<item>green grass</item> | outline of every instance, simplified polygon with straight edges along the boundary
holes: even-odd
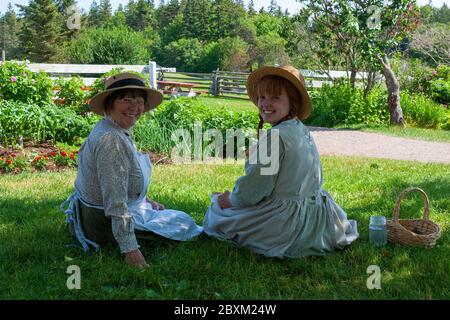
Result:
[[[250,100],[246,99],[235,98],[229,97],[223,97],[221,96],[215,97],[211,95],[204,95],[206,94],[193,98],[196,101],[212,108],[216,108],[225,107],[228,109],[235,111],[250,111],[257,112],[257,108]],[[171,100],[169,95],[164,95],[164,99],[163,104],[167,103]]]
[[[396,136],[405,138],[425,140],[429,141],[450,142],[450,130],[427,129],[425,128],[410,127],[404,128],[399,126],[379,125],[369,125],[362,124],[358,125],[344,125],[336,127],[336,129],[346,129],[359,130],[367,132],[374,132],[392,136]],[[194,99],[212,108],[221,107],[225,107],[228,109],[236,111],[250,111],[257,112],[257,109],[250,100],[237,99],[226,97],[216,97],[208,95],[203,95]],[[170,98],[165,97],[165,104]]]
[[[118,249],[104,248],[98,253],[85,253],[79,249],[65,247],[72,242],[58,205],[72,192],[76,172],[0,175],[0,295],[0,299],[243,299],[448,299],[450,292],[448,284],[450,272],[450,218],[450,165],[371,159],[323,157],[325,188],[359,225],[360,238],[344,251],[327,256],[280,260],[266,258],[203,235],[189,242],[175,243],[163,240],[152,243],[141,243],[143,253],[150,265],[149,269],[141,272],[127,266],[122,261]],[[235,179],[244,172],[241,164],[213,165],[185,165],[155,166],[149,196],[172,208],[187,211],[200,225],[208,205],[210,192],[232,188]],[[391,244],[382,249],[373,248],[368,242],[368,220],[371,215],[391,215],[396,198],[400,191],[409,186],[422,187],[430,197],[431,219],[441,225],[442,235],[434,249],[411,248]],[[401,218],[421,217],[422,204],[419,196],[412,196],[402,202]],[[65,272],[70,265],[78,265],[81,270],[81,290],[70,290],[65,286],[69,275]],[[369,290],[366,286],[369,265],[378,265],[381,269],[381,290]]]
[[[201,96],[196,99],[204,104],[213,107],[225,107],[235,111],[250,111],[257,112],[257,108],[250,100],[237,98],[223,97],[205,96]]]
[[[408,127],[404,128],[400,126],[378,125],[349,125],[345,126],[341,126],[338,128],[345,129],[343,128],[349,129],[380,133],[392,136],[396,136],[406,138],[417,139],[431,141],[450,142],[450,130],[428,129],[424,128]]]

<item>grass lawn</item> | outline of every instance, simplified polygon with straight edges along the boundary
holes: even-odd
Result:
[[[447,299],[450,295],[449,279],[450,261],[450,165],[368,159],[323,157],[325,188],[359,225],[360,238],[346,250],[324,257],[309,257],[292,260],[269,259],[202,235],[191,242],[177,243],[162,240],[151,243],[141,243],[141,249],[151,267],[143,273],[123,264],[118,248],[104,248],[98,253],[85,253],[80,249],[65,247],[72,242],[65,225],[65,217],[59,210],[59,205],[72,191],[76,172],[0,175],[0,289],[0,299],[248,299]],[[190,212],[200,225],[212,192],[232,188],[234,181],[243,171],[242,163],[222,165],[155,165],[149,195],[169,207]],[[378,250],[368,242],[368,221],[370,215],[385,215],[390,217],[398,192],[409,186],[419,186],[428,193],[431,203],[431,219],[440,224],[443,232],[435,248],[430,250],[391,245]],[[421,217],[422,204],[420,196],[412,195],[402,203],[401,218]],[[66,286],[68,275],[66,271],[69,265],[78,265],[81,271],[81,290],[69,290]],[[381,290],[369,290],[366,286],[369,265],[378,265],[381,270]]]
[[[194,101],[201,103],[207,106],[212,108],[225,107],[228,109],[235,111],[248,111],[257,112],[257,108],[250,100],[246,99],[227,97],[220,97],[222,96],[215,97],[211,95],[206,95],[206,94],[194,98],[193,97]],[[166,95],[165,94],[163,104],[170,102],[170,96]]]
[[[416,139],[431,141],[446,142],[450,143],[450,130],[441,130],[410,127],[404,128],[399,126],[379,125],[371,125],[360,124],[356,125],[344,125],[336,127],[336,129],[344,129],[359,130],[369,132],[374,132],[392,136],[396,136],[405,138]],[[243,99],[226,97],[216,97],[209,95],[203,95],[194,99],[203,104],[212,108],[223,107],[235,111],[246,111],[257,112],[257,109],[251,101]],[[171,100],[165,95],[164,104]]]
[[[420,128],[410,127],[404,128],[400,126],[378,125],[353,125],[349,126],[341,126],[338,128],[344,129],[348,129],[359,130],[369,132],[374,132],[394,136],[405,138],[425,140],[431,141],[450,142],[450,130],[443,130]]]

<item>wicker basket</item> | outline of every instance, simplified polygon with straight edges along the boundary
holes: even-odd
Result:
[[[429,248],[433,247],[441,234],[440,227],[435,223],[429,220],[429,200],[427,195],[421,188],[408,188],[401,192],[396,203],[393,214],[393,219],[388,219],[387,221],[388,241],[405,245],[419,246]],[[407,220],[408,219],[399,220],[399,213],[401,201],[407,193],[412,192],[413,191],[417,191],[422,194],[424,201],[424,212],[423,219],[419,219]]]

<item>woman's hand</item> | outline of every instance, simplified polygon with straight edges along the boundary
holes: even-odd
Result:
[[[226,190],[225,192],[218,195],[218,201],[219,205],[222,209],[229,208],[232,206],[230,199],[230,191]]]
[[[146,201],[152,205],[152,209],[157,210],[165,210],[165,206],[155,201],[151,200],[147,198],[146,197]]]
[[[131,251],[124,254],[124,259],[125,261],[128,265],[137,267],[141,269],[147,268],[148,266],[143,255],[142,254],[138,248],[137,250]]]

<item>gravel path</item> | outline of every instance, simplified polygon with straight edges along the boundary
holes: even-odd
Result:
[[[404,138],[389,136],[377,133],[364,132],[353,130],[340,130],[316,127],[309,127],[318,148],[320,155],[360,156],[364,157],[381,158],[416,161],[423,162],[434,162],[450,164],[450,143],[440,142],[434,142]]]

